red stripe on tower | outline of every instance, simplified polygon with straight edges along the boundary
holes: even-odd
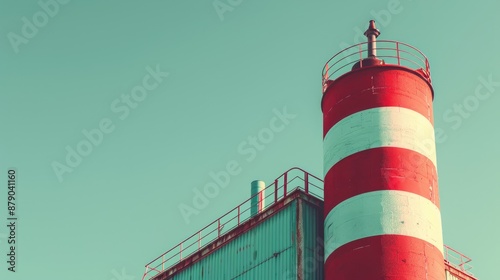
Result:
[[[368,38],[368,42],[340,52],[327,63],[329,81],[324,79],[324,93],[322,103],[324,118],[324,157],[325,191],[324,223],[325,239],[325,279],[406,279],[445,279],[441,220],[437,180],[436,157],[432,110],[433,90],[431,85],[427,60],[423,54],[406,44],[390,41],[380,41],[394,47],[383,47],[377,57],[376,37],[381,33],[375,28],[374,21],[370,21],[370,25],[365,34]],[[353,57],[348,50],[361,50],[364,45],[369,56],[355,63],[352,70],[335,79],[335,73],[342,63],[342,57]],[[413,62],[418,58],[422,59],[421,67],[409,67],[404,61]],[[403,53],[413,55],[413,60],[404,58]],[[400,50],[405,46],[409,50]]]

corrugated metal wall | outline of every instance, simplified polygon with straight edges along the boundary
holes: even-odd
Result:
[[[297,258],[296,241],[296,217],[297,201],[294,201],[283,209],[259,225],[230,242],[206,257],[190,266],[171,278],[177,280],[225,280],[236,279],[240,280],[249,279],[283,279],[283,275],[288,272],[296,269]]]
[[[171,280],[219,280],[274,279],[293,280],[298,279],[298,274],[302,274],[305,280],[323,280],[322,235],[322,214],[319,208],[301,199],[297,199],[275,214],[257,226],[200,260],[173,276]],[[299,256],[301,257],[304,272],[298,272]],[[297,216],[301,212],[304,220],[298,221]],[[297,242],[298,238],[302,238],[302,242]]]
[[[304,243],[304,255],[303,262],[304,280],[323,280],[323,266],[324,262],[323,249],[324,245],[323,234],[323,213],[321,209],[310,204],[302,200],[303,229]]]

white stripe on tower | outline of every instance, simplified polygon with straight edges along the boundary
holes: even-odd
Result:
[[[415,111],[406,108],[398,107],[379,107],[377,108],[369,109],[355,113],[346,117],[337,123],[329,130],[324,138],[324,170],[325,176],[332,166],[344,158],[355,153],[372,148],[385,147],[395,147],[408,149],[419,153],[430,159],[437,167],[436,160],[434,129],[432,123],[424,116]]]
[[[363,238],[380,235],[387,235],[392,234],[413,237],[423,240],[433,245],[442,253],[443,247],[440,209],[429,200],[419,195],[403,191],[384,190],[365,193],[346,200],[331,210],[325,220],[325,261],[336,249],[350,242]]]

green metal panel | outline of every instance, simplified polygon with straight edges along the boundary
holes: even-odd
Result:
[[[304,258],[303,264],[304,280],[323,280],[323,270],[324,260],[323,249],[324,245],[323,234],[323,218],[322,208],[318,208],[318,207],[305,201],[302,201],[302,212],[303,234]]]
[[[225,280],[236,279],[240,280],[251,279],[297,279],[288,277],[286,273],[297,271],[297,199],[289,204],[284,208],[263,222],[202,259],[194,263],[171,278],[174,280]]]

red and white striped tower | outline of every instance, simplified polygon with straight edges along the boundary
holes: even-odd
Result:
[[[433,92],[427,60],[421,52],[408,45],[392,41],[375,41],[380,33],[375,26],[374,21],[370,21],[369,27],[365,34],[369,41],[347,49],[358,51],[358,61],[350,71],[336,78],[334,72],[347,63],[333,63],[333,58],[328,62],[323,74],[324,92],[322,103],[324,118],[324,151],[325,193],[324,221],[325,241],[325,280],[354,280],[391,279],[398,280],[445,279],[444,268],[441,216],[439,206],[432,104]],[[419,68],[406,66],[422,58]],[[346,55],[346,49],[333,57],[340,60]],[[367,58],[361,59],[359,54],[367,50]],[[376,43],[385,43],[391,47],[377,47]],[[414,51],[403,51],[402,46]]]

